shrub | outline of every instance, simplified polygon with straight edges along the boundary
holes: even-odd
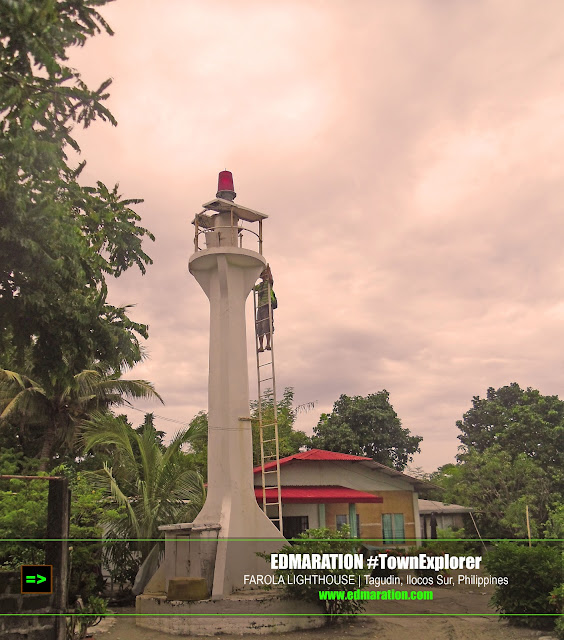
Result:
[[[21,564],[43,564],[45,559],[44,542],[31,542],[17,543],[17,538],[32,538],[41,539],[46,536],[48,482],[43,480],[36,480],[30,481],[18,479],[0,480],[0,539],[2,543],[0,547],[0,564],[3,570],[18,570]],[[6,463],[6,452],[3,452],[3,458],[0,462],[0,473],[11,475],[20,470]]]
[[[70,615],[66,617],[67,637],[68,640],[84,640],[87,636],[89,627],[96,626],[108,614],[107,604],[104,599],[94,596],[90,596],[87,601],[86,605],[84,605],[81,598],[77,599],[74,610]]]
[[[564,640],[564,582],[553,590],[550,595],[549,602],[554,611],[560,614],[556,621],[555,630],[558,640]],[[564,561],[564,552],[563,554],[563,563]]]
[[[562,562],[560,549],[549,544],[544,544],[530,547],[517,543],[503,542],[485,555],[484,562],[486,570],[495,576],[508,578],[508,585],[497,585],[491,603],[500,613],[500,617],[507,618],[510,624],[538,628],[549,628],[554,625],[556,619],[542,614],[555,614],[550,602],[550,594],[562,582]]]
[[[102,575],[102,545],[101,540],[103,531],[100,522],[103,514],[102,495],[100,491],[92,488],[82,473],[78,473],[70,478],[71,494],[71,501],[70,538],[75,540],[70,548],[69,604],[73,602],[80,595],[87,603],[90,598],[99,595],[104,589],[105,581]],[[93,538],[92,544],[83,540]]]
[[[480,540],[472,541],[468,541],[465,532],[463,528],[454,530],[449,528],[447,529],[437,529],[437,540],[425,540],[423,543],[424,550],[430,555],[438,555],[442,553],[447,553],[460,556],[469,555],[474,555],[480,549],[481,545]]]
[[[560,615],[557,620],[555,627],[555,629],[556,635],[559,640],[564,640],[564,615]]]
[[[549,515],[545,527],[545,537],[559,539],[564,538],[564,505],[559,505],[549,512]]]
[[[303,569],[297,570],[275,570],[276,575],[284,578],[284,590],[286,595],[291,598],[314,603],[324,602],[326,611],[329,615],[329,622],[335,622],[340,616],[355,615],[364,610],[364,602],[352,599],[345,600],[321,601],[319,597],[319,592],[328,590],[349,592],[358,589],[358,583],[354,585],[339,585],[339,576],[360,575],[365,574],[364,570],[337,569],[311,570]],[[326,528],[320,529],[311,529],[297,536],[293,544],[284,546],[278,553],[283,554],[349,554],[358,552],[358,542],[350,538],[349,527],[344,525],[338,532]],[[315,576],[335,576],[334,584],[290,584],[296,581],[297,576]],[[260,556],[270,560],[270,554],[259,554]]]
[[[135,543],[128,541],[113,541],[115,542],[105,544],[103,554],[103,564],[109,575],[110,579],[110,590],[112,602],[124,603],[130,601],[134,601],[135,597],[131,591],[141,564],[140,553],[134,550]],[[117,586],[117,592],[114,590]]]

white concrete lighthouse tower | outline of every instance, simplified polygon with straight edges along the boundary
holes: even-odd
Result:
[[[280,532],[257,504],[253,483],[253,462],[245,314],[245,301],[266,264],[262,251],[262,221],[268,216],[234,203],[233,177],[229,171],[222,171],[219,176],[219,187],[216,199],[203,205],[204,211],[195,217],[195,250],[189,261],[189,269],[209,299],[210,311],[209,381],[208,388],[208,485],[205,505],[193,523],[163,526],[169,544],[174,537],[178,542],[166,545],[166,563],[167,586],[171,576],[205,577],[211,598],[221,598],[244,586],[243,575],[269,573],[266,561],[256,556],[257,551],[271,552],[281,547],[285,541]],[[257,250],[242,247],[250,239]],[[259,228],[255,231],[249,228],[256,223]],[[263,541],[248,541],[256,537]]]

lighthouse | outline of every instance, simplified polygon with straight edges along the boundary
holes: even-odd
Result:
[[[167,540],[165,561],[167,581],[176,576],[186,576],[205,579],[212,599],[220,599],[243,587],[245,575],[270,573],[269,565],[255,553],[276,551],[286,542],[279,530],[257,504],[253,481],[253,460],[245,313],[246,299],[267,263],[262,254],[262,225],[267,215],[236,204],[232,173],[221,171],[216,198],[202,205],[204,210],[194,218],[195,235],[194,251],[189,260],[189,270],[208,298],[210,314],[208,399],[208,484],[205,504],[193,523],[162,526]]]

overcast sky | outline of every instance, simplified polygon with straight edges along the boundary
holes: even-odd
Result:
[[[91,86],[113,77],[109,106],[119,122],[117,129],[100,122],[78,135],[87,167],[83,175],[90,181],[119,182],[122,195],[146,199],[137,209],[157,240],[145,247],[155,262],[143,278],[132,270],[110,285],[113,304],[136,304],[131,317],[149,325],[148,359],[127,376],[152,380],[167,405],[136,404],[172,420],[187,421],[207,406],[209,311],[207,299],[186,267],[193,248],[193,215],[216,194],[218,172],[226,168],[233,172],[238,203],[266,213],[264,254],[272,266],[279,306],[276,315],[276,358],[278,387],[294,386],[297,403],[316,401],[316,409],[301,416],[297,425],[310,434],[322,411],[329,412],[340,394],[364,395],[386,389],[404,427],[424,438],[413,464],[428,471],[453,460],[458,444],[455,422],[470,408],[472,397],[513,382],[563,396],[563,272],[564,6],[560,0],[522,1],[235,0],[119,0],[102,10],[116,36],[97,36],[71,58]],[[180,425],[157,419],[156,426],[171,433]],[[256,396],[254,361],[250,358],[251,398]],[[143,413],[129,412],[138,425]]]

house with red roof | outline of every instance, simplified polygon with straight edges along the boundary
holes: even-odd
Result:
[[[284,536],[289,539],[310,528],[323,528],[338,529],[345,524],[350,526],[352,536],[371,540],[373,545],[401,544],[412,545],[421,539],[420,519],[418,505],[418,492],[432,485],[376,462],[371,458],[315,449],[280,458],[281,495]],[[262,467],[254,467],[255,494],[260,505],[263,501]],[[277,489],[266,488],[267,503],[277,499]],[[274,469],[277,464],[273,461],[265,465],[265,472]]]

